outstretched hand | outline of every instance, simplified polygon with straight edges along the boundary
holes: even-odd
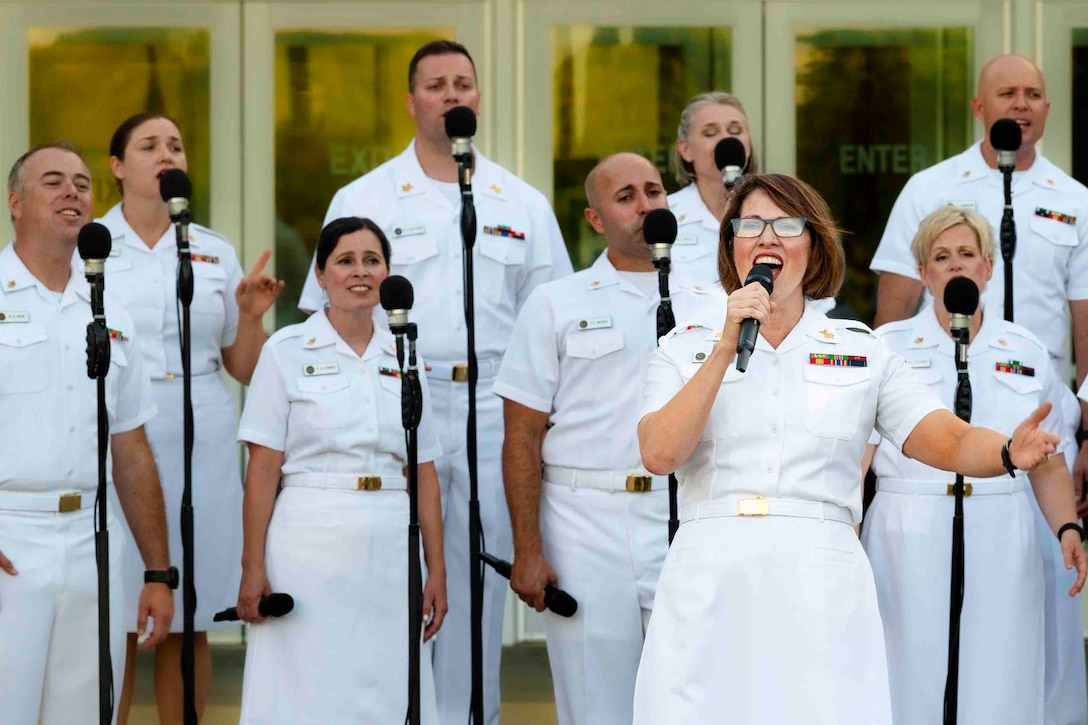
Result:
[[[264,273],[264,268],[272,254],[272,250],[265,250],[257,261],[249,275],[241,280],[235,292],[240,315],[253,318],[260,318],[275,302],[285,285],[285,280],[278,280]]]
[[[1039,425],[1049,414],[1052,408],[1052,403],[1044,402],[1014,430],[1009,450],[1010,459],[1017,469],[1028,471],[1045,462],[1048,456],[1056,451],[1060,440],[1057,435],[1041,429]]]

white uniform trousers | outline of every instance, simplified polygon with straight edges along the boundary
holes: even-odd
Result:
[[[1088,722],[1088,687],[1086,680],[1083,615],[1081,607],[1081,594],[1069,598],[1068,591],[1076,579],[1076,572],[1065,569],[1059,542],[1041,512],[1029,485],[1027,489],[1035,513],[1036,533],[1042,552],[1045,581],[1045,689],[1044,722],[1048,725],[1083,725]]]
[[[540,527],[545,555],[558,575],[559,585],[579,602],[577,612],[570,619],[545,611],[545,630],[559,725],[630,725],[635,681],[659,575],[668,547],[668,477],[654,477],[652,490],[644,493],[613,492],[591,489],[575,489],[568,485],[544,481],[540,507]]]
[[[19,572],[14,577],[0,571],[0,725],[89,725],[99,721],[98,611],[97,572],[95,557],[93,507],[70,513],[49,513],[0,511],[0,548]],[[125,544],[120,532],[120,518],[110,509],[108,518],[110,559],[110,645],[115,693],[119,693],[125,664],[124,595],[120,568]]]
[[[444,454],[435,462],[442,490],[444,517],[444,535],[449,611],[441,629],[435,638],[434,672],[440,722],[444,725],[464,725],[469,718],[471,699],[471,613],[469,551],[469,484],[466,445],[468,406],[468,383],[442,380],[431,374],[428,379],[439,440]],[[510,560],[513,552],[511,525],[503,485],[501,459],[503,436],[502,400],[491,391],[498,361],[481,362],[477,390],[477,418],[478,490],[485,551],[501,559]],[[500,675],[503,618],[508,582],[489,568],[485,575],[482,628],[483,654],[484,715],[487,725],[497,725],[501,700]]]
[[[406,491],[351,491],[285,487],[277,499],[266,538],[266,569],[272,590],[292,595],[296,606],[288,615],[249,626],[243,685],[240,725],[386,725],[404,723],[408,700],[407,538],[408,502]],[[421,648],[421,721],[428,725],[437,724],[429,643]]]
[[[957,720],[966,725],[1040,725],[1043,721],[1043,589],[1042,554],[1036,538],[1033,508],[1021,485],[1019,492],[973,496],[965,499],[965,584],[961,626]],[[861,538],[874,571],[887,649],[892,704],[895,725],[932,725],[941,723],[948,662],[952,522],[955,501],[951,496],[882,490],[878,491],[867,513]]]
[[[891,725],[886,652],[871,568],[852,527],[836,521],[780,516],[760,517],[705,518],[682,523],[663,567],[637,678],[634,705],[634,725],[798,725]]]
[[[236,603],[241,571],[242,532],[241,513],[243,492],[239,468],[239,449],[235,439],[237,420],[234,405],[218,373],[192,377],[194,428],[192,495],[194,511],[194,576],[197,594],[197,606],[194,619],[195,632],[238,625],[231,622],[212,623],[213,614]],[[180,529],[181,505],[184,482],[183,380],[179,378],[152,381],[152,391],[159,413],[145,425],[161,480],[165,504],[171,561],[182,571],[183,553]],[[123,531],[127,544],[123,565],[126,605],[124,625],[129,632],[135,632],[137,597],[142,588],[145,567],[128,526],[124,524]],[[183,586],[174,591],[175,615],[170,632],[183,632]],[[117,498],[113,493],[110,504],[117,507]]]

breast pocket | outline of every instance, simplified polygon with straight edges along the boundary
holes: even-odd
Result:
[[[480,267],[479,272],[475,279],[478,293],[492,304],[499,304],[508,293],[511,300],[517,284],[517,275],[524,266],[527,254],[527,245],[526,240],[482,234],[478,241],[480,252],[479,263]]]
[[[566,344],[566,353],[568,357],[589,360],[595,360],[623,349],[624,345],[623,334],[621,330],[596,330],[592,331],[575,333],[568,337]]]
[[[296,384],[299,391],[299,399],[293,403],[304,408],[306,422],[315,428],[326,429],[343,427],[349,422],[351,413],[350,388],[350,381],[346,375],[339,375],[304,377],[297,379]]]
[[[806,428],[813,436],[851,441],[857,433],[860,416],[868,391],[870,372],[869,367],[807,365],[804,370],[806,397]]]
[[[1000,401],[994,400],[995,408],[1000,411],[1001,420],[1008,422],[1010,429],[1029,416],[1041,404],[1042,385],[1037,378],[993,370],[990,372],[999,385],[995,386],[995,394],[1001,397]]]
[[[127,309],[133,298],[135,293],[133,260],[126,256],[107,258],[105,265],[105,287],[107,294]]]
[[[1079,241],[1075,226],[1043,217],[1033,216],[1030,225],[1032,238],[1037,241],[1030,253],[1024,255],[1027,266],[1036,272],[1035,277],[1050,281],[1056,271],[1067,272],[1069,258]],[[1018,253],[1017,260],[1022,257]]]
[[[416,303],[434,300],[434,292],[437,288],[437,279],[428,279],[425,271],[430,267],[432,275],[436,275],[435,265],[424,264],[438,255],[438,246],[436,240],[429,236],[421,235],[395,239],[391,244],[390,270],[392,274],[402,275],[409,279],[413,284]]]
[[[106,399],[107,411],[111,421],[116,419],[118,405],[121,388],[121,378],[127,374],[126,369],[128,365],[126,351],[122,342],[111,339],[110,344],[110,362],[106,377]],[[133,350],[131,354],[139,354],[137,350]]]
[[[48,335],[44,327],[35,323],[0,323],[0,394],[33,393],[43,391],[48,383],[48,372],[51,367],[47,343]]]

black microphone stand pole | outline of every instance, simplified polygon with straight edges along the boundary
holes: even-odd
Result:
[[[675,327],[675,317],[672,307],[668,281],[671,268],[671,257],[665,256],[653,262],[658,271],[660,301],[657,311],[656,325],[658,342],[666,334]],[[678,482],[675,473],[669,473],[669,510],[668,539],[670,546],[679,527],[678,512]]]
[[[951,583],[948,664],[944,700],[943,725],[955,725],[957,720],[961,618],[965,584],[964,523],[964,475],[957,473],[953,489],[955,503],[952,538]],[[969,342],[969,328],[953,329],[957,375],[957,385],[955,399],[955,411],[957,416],[965,422],[970,422],[972,407],[972,392],[967,366],[967,350]]]
[[[417,337],[417,326],[410,322],[407,326],[407,335],[409,343],[408,370],[404,370],[404,334],[396,334],[397,356],[402,375],[402,424],[405,430],[407,455],[407,473],[409,504],[408,549],[408,711],[407,722],[411,725],[420,725],[420,702],[421,630],[423,611],[423,589],[420,556],[420,531],[418,509],[418,430],[422,412],[422,393],[416,359],[415,344]]]
[[[472,722],[476,725],[484,725],[482,617],[483,613],[483,592],[485,568],[480,560],[482,529],[478,488],[476,390],[478,374],[475,339],[474,271],[472,250],[476,239],[477,223],[471,180],[474,160],[471,145],[465,153],[454,153],[459,167],[458,176],[462,199],[460,226],[463,240],[464,298],[467,340],[468,390],[467,454],[470,490],[469,507],[469,566],[470,570],[472,686],[471,707]]]
[[[180,212],[175,222],[178,255],[177,278],[177,296],[182,315],[180,341],[183,378],[184,478],[181,511],[181,534],[183,554],[183,636],[181,660],[184,718],[185,725],[197,725],[195,701],[195,643],[194,620],[196,605],[196,592],[194,578],[194,522],[192,500],[192,456],[194,440],[194,427],[191,384],[191,329],[190,310],[194,292],[194,282],[188,232],[190,213],[187,208]]]
[[[1011,195],[1011,188],[1013,167],[1003,165],[1002,170],[1004,193],[1004,208],[1000,228],[1000,246],[1004,267],[1004,309],[1005,319],[1010,322],[1014,322],[1013,271],[1013,259],[1016,251],[1017,239]]]
[[[103,302],[103,275],[96,275],[92,281],[91,295],[94,319],[87,327],[86,337],[87,349],[87,370],[89,378],[96,380],[97,394],[97,444],[98,483],[95,504],[95,547],[97,574],[99,654],[99,701],[100,725],[111,725],[113,709],[113,678],[110,648],[110,609],[109,550],[107,516],[107,455],[109,436],[109,427],[105,388],[105,382],[110,360],[110,342],[105,320]]]

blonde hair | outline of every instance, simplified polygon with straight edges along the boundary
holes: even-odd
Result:
[[[689,141],[694,115],[702,108],[715,103],[732,107],[741,113],[746,124],[750,126],[746,112],[740,100],[731,94],[719,91],[698,94],[693,97],[682,112],[677,133],[677,141],[672,148],[671,160],[677,181],[681,187],[686,187],[696,180],[694,165],[683,159],[678,148],[679,141]],[[758,156],[753,144],[743,173],[747,174],[759,172]]]
[[[975,232],[981,253],[986,260],[994,260],[996,251],[991,224],[976,210],[947,205],[939,208],[931,213],[922,220],[912,242],[911,249],[918,267],[923,267],[927,261],[934,242],[944,232],[951,228],[962,224],[967,226]]]

